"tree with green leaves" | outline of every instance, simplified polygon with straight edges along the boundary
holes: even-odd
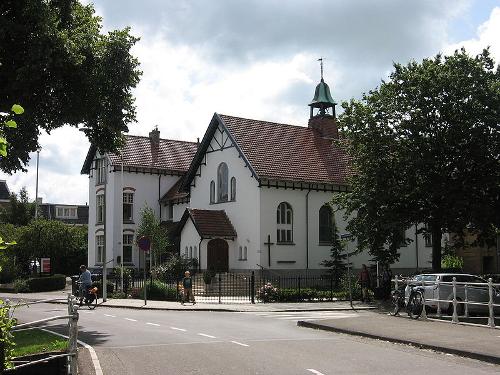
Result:
[[[500,72],[487,49],[473,58],[463,49],[450,56],[438,55],[418,63],[413,61],[406,65],[395,64],[388,81],[383,81],[378,88],[364,95],[362,99],[343,103],[344,112],[339,121],[348,142],[342,143],[352,159],[353,176],[350,181],[351,191],[334,196],[334,202],[349,215],[356,213],[348,225],[348,230],[357,236],[360,247],[369,249],[373,255],[387,255],[386,259],[397,259],[397,250],[403,240],[401,232],[416,223],[425,223],[419,230],[432,237],[432,268],[438,271],[441,267],[441,239],[444,232],[462,233],[466,227],[479,234],[482,239],[488,239],[500,225],[500,130]]]
[[[0,89],[0,108],[9,108],[9,103],[22,103],[25,109],[24,115],[18,122],[18,129],[5,128],[5,135],[9,142],[7,147],[8,153],[0,158],[0,170],[10,173],[24,168],[29,160],[29,153],[39,148],[38,137],[43,130],[49,132],[64,125],[80,127],[91,143],[103,152],[117,150],[122,142],[121,133],[127,131],[127,124],[135,120],[136,113],[132,91],[139,81],[138,61],[129,52],[138,39],[132,36],[128,28],[101,33],[102,24],[92,5],[83,5],[77,0],[2,0],[0,4]]]
[[[162,254],[165,254],[169,245],[169,241],[166,229],[160,225],[160,220],[157,218],[153,209],[146,204],[141,210],[141,216],[137,231],[137,241],[144,236],[149,238],[151,242],[151,254],[154,265],[159,264],[161,259]]]
[[[26,188],[27,187],[22,187],[18,194],[15,193],[11,193],[9,203],[5,207],[0,209],[0,223],[9,223],[18,226],[23,226],[28,225],[30,221],[34,219],[35,209],[35,202],[30,201]]]
[[[336,286],[338,286],[347,266],[346,262],[345,262],[347,255],[345,247],[345,242],[341,240],[338,233],[338,229],[334,221],[333,224],[331,233],[332,243],[330,253],[330,259],[325,260],[320,263],[323,267],[328,267],[331,274],[334,280]]]

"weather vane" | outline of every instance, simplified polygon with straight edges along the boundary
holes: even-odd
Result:
[[[322,57],[317,60],[320,61],[321,75],[321,80],[323,80],[323,62],[324,58]]]

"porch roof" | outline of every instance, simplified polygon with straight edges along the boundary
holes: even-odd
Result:
[[[201,238],[235,238],[237,234],[229,218],[224,210],[217,210],[195,209],[187,208],[182,217],[177,228],[178,234],[179,236],[183,228],[189,217],[194,225]]]

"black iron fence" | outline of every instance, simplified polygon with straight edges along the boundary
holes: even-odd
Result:
[[[216,274],[212,277],[199,273],[192,276],[192,291],[196,302],[217,303],[234,303],[307,302],[333,301],[341,299],[346,299],[348,291],[341,288],[330,275],[315,276],[293,275],[284,276],[274,275],[268,275],[252,272],[250,273],[222,273]],[[184,297],[184,290],[181,277],[167,277],[159,278],[149,274],[145,278],[138,275],[124,278],[122,291],[122,284],[119,278],[108,277],[108,292],[114,293],[121,298],[144,298],[144,285],[147,289],[147,299],[152,300],[181,301]]]

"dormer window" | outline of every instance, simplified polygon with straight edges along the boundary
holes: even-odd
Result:
[[[103,158],[99,158],[101,159],[96,159],[96,185],[100,184],[104,184],[106,181],[106,170],[105,159]]]
[[[217,172],[217,188],[218,188],[217,192],[218,202],[227,202],[228,200],[228,167],[226,163],[223,162],[219,164]]]

